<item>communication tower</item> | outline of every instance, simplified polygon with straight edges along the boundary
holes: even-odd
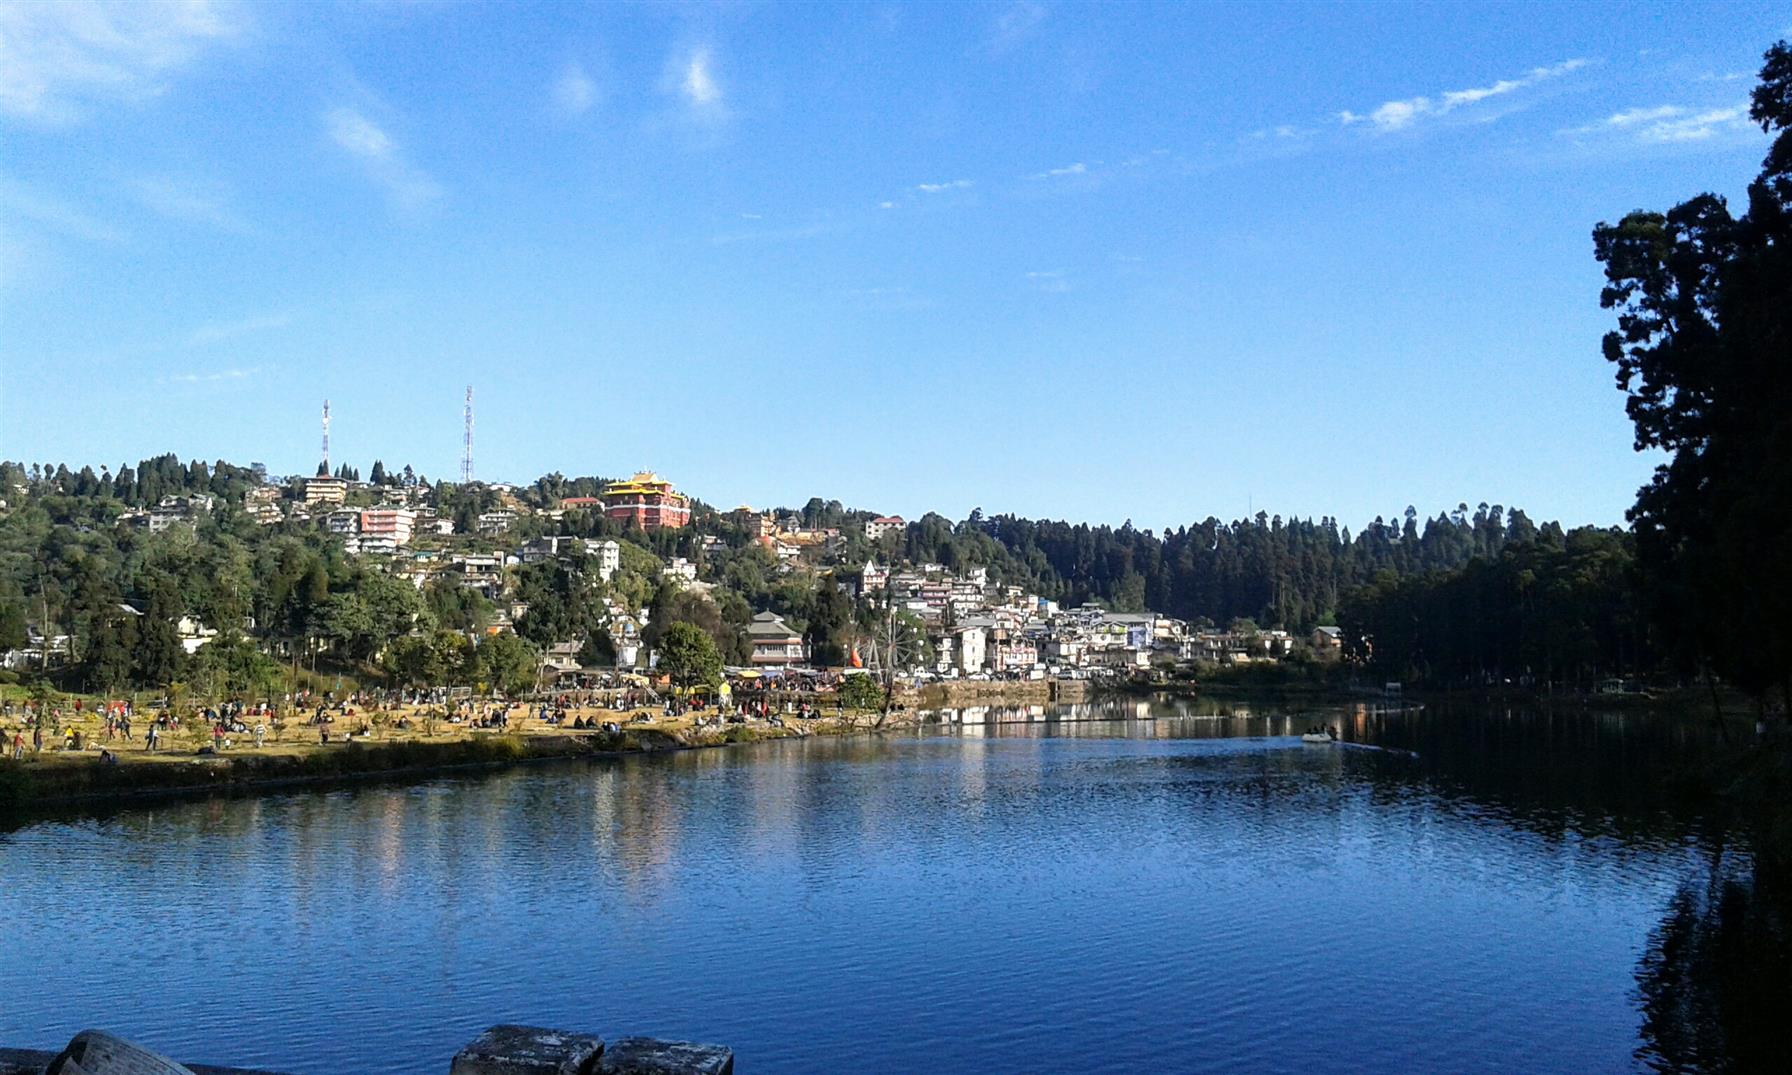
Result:
[[[474,474],[473,447],[474,424],[473,389],[470,385],[466,388],[464,411],[463,453],[461,465],[461,480],[463,484],[472,482]]]

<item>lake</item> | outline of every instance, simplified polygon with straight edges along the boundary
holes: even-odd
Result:
[[[102,1026],[187,1059],[315,1073],[446,1071],[448,1058],[489,1023],[512,1021],[596,1032],[690,1038],[732,1045],[742,1072],[928,1071],[1627,1071],[1702,1066],[1742,1046],[1687,1031],[1675,929],[1696,929],[1715,878],[1747,862],[1736,837],[1660,791],[1656,768],[1705,742],[1693,719],[1478,706],[1399,712],[1359,707],[1292,714],[1162,702],[969,712],[922,734],[800,741],[521,768],[496,774],[153,805],[14,825],[0,834],[0,1044],[56,1048],[81,1027]],[[1339,726],[1347,745],[1304,745],[1294,736],[1318,718]]]

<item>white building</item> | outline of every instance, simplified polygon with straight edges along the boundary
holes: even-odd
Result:
[[[608,582],[620,567],[620,544],[613,540],[586,540],[585,547],[586,553],[597,560],[597,573],[603,581]]]
[[[518,517],[516,512],[505,510],[482,513],[477,520],[477,531],[482,534],[495,534],[504,532],[514,525]]]
[[[877,541],[887,534],[904,532],[907,523],[900,517],[891,516],[875,518],[866,522],[864,527],[867,538],[873,541]]]

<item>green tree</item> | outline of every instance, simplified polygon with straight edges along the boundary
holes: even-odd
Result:
[[[28,642],[28,632],[24,601],[20,598],[15,600],[0,600],[0,650],[9,650],[23,647]]]
[[[866,674],[856,674],[845,677],[838,690],[838,700],[844,706],[851,709],[874,710],[880,708],[884,701],[884,691],[873,676]]]
[[[1652,597],[1653,621],[1683,661],[1704,663],[1758,699],[1777,684],[1792,711],[1792,620],[1786,616],[1787,595],[1792,593],[1792,496],[1792,371],[1787,341],[1792,339],[1792,50],[1783,40],[1768,50],[1749,116],[1775,137],[1761,171],[1748,188],[1748,209],[1738,218],[1717,195],[1701,194],[1664,213],[1637,211],[1594,230],[1595,253],[1606,269],[1601,305],[1617,311],[1617,328],[1604,338],[1605,357],[1615,365],[1639,449],[1667,453],[1631,511],[1640,563]]]
[[[661,635],[658,650],[658,669],[669,676],[674,686],[682,688],[720,685],[723,667],[721,656],[709,634],[692,623],[678,622],[670,625]]]
[[[539,668],[538,656],[528,643],[508,631],[483,637],[476,649],[475,656],[479,679],[489,684],[493,690],[514,697],[527,693],[533,688]]]

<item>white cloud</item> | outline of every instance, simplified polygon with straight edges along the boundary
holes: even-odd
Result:
[[[1659,106],[1654,108],[1629,110],[1611,115],[1605,122],[1605,126],[1628,127],[1640,123],[1665,119],[1682,115],[1686,110],[1676,106]]]
[[[102,4],[81,0],[0,3],[0,114],[40,123],[71,123],[105,102],[142,100],[165,91],[170,75],[194,60],[207,46],[237,34],[240,9],[207,0],[141,0],[131,3]]]
[[[711,70],[710,55],[708,49],[698,49],[684,62],[680,86],[681,91],[694,108],[707,109],[719,106],[722,102],[722,92]]]
[[[1026,272],[1025,277],[1036,289],[1044,292],[1058,294],[1069,292],[1072,288],[1064,270],[1040,270]]]
[[[915,291],[906,285],[860,287],[848,291],[844,294],[862,308],[879,311],[910,311],[931,308],[934,304],[932,299]]]
[[[1714,109],[1670,118],[1664,117],[1641,128],[1638,133],[1639,139],[1648,142],[1678,142],[1703,140],[1723,132],[1751,130],[1753,126],[1747,121],[1748,109],[1744,104],[1730,107]]]
[[[245,380],[262,371],[260,366],[249,368],[232,368],[208,373],[191,372],[172,375],[169,379],[177,383],[198,384]]]
[[[596,83],[579,64],[573,63],[566,68],[554,84],[552,95],[554,104],[561,113],[568,116],[583,115],[597,103],[598,91]]]
[[[359,161],[369,178],[384,189],[395,207],[406,212],[414,212],[428,208],[443,197],[442,188],[428,175],[409,162],[384,130],[357,110],[345,107],[333,110],[324,117],[329,136],[337,146]]]
[[[1066,166],[1051,169],[1035,174],[1032,178],[1039,179],[1045,179],[1058,177],[1079,176],[1087,174],[1088,166],[1083,162],[1077,162]]]
[[[1535,68],[1520,78],[1499,80],[1488,86],[1442,92],[1436,98],[1423,96],[1387,101],[1365,115],[1346,110],[1338,114],[1343,124],[1369,123],[1379,131],[1388,132],[1405,129],[1422,119],[1440,117],[1461,108],[1513,92],[1585,67],[1589,61],[1582,59],[1571,59],[1550,67]]]
[[[127,236],[109,224],[95,218],[56,197],[44,194],[0,176],[0,207],[9,215],[36,223],[73,237],[98,242],[123,242]]]
[[[1658,144],[1702,141],[1721,134],[1747,132],[1755,129],[1748,119],[1748,106],[1743,103],[1723,107],[1699,109],[1670,105],[1630,109],[1613,114],[1598,122],[1563,130],[1560,134],[1573,137],[1592,136],[1608,136],[1627,137],[1637,142]]]
[[[892,210],[897,207],[897,203],[888,200],[879,202],[878,207],[883,210]]]
[[[342,148],[358,156],[368,159],[388,159],[392,152],[392,143],[388,135],[380,128],[358,112],[347,108],[341,108],[330,113],[327,118],[332,139]]]
[[[196,327],[187,339],[187,346],[204,346],[267,330],[286,327],[292,323],[292,315],[282,313],[222,322],[209,322]]]
[[[147,208],[168,219],[204,224],[219,230],[235,234],[246,234],[253,230],[241,216],[229,207],[223,194],[217,191],[203,189],[189,181],[164,176],[143,178],[128,184],[127,188],[134,199]]]
[[[992,28],[991,45],[997,51],[1004,51],[1013,47],[1033,34],[1046,18],[1047,10],[1040,4],[1031,0],[1016,0],[997,14]]]
[[[968,189],[974,185],[972,181],[965,179],[960,179],[951,181],[938,183],[925,183],[919,184],[913,189],[926,194],[937,194],[959,189]]]
[[[717,234],[710,238],[711,245],[720,246],[760,242],[789,242],[824,237],[838,234],[846,230],[846,226],[838,221],[823,220],[785,227],[762,228]]]

